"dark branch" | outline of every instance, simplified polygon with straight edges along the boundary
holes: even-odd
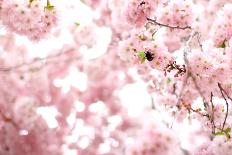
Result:
[[[197,33],[197,41],[199,45],[202,52],[203,52],[203,46],[200,41],[201,36],[200,33]]]
[[[3,121],[7,123],[11,123],[16,129],[20,129],[19,128],[16,122],[11,118],[7,116],[0,110],[0,116],[3,120]]]
[[[188,29],[193,29],[189,26],[182,27],[178,26],[172,26],[160,23],[155,20],[156,19],[147,18],[148,21],[160,26],[166,27],[172,29],[179,29],[183,30]]]
[[[164,70],[165,71],[164,75],[166,76],[168,71],[169,73],[173,70],[177,70],[176,74],[173,76],[178,77],[180,75],[184,75],[186,73],[186,69],[185,65],[179,66],[181,65],[176,64],[176,61],[170,61],[168,65],[167,65]]]
[[[229,104],[225,96],[225,95],[232,101],[230,97],[227,93],[222,87],[220,83],[218,83],[218,86],[220,90],[222,96],[226,103],[226,113],[222,128],[223,131],[224,128],[227,120],[228,114]]]
[[[203,100],[204,106],[206,110],[208,108],[208,104],[201,89],[198,84],[196,78],[192,73],[190,67],[189,62],[187,58],[187,54],[185,51],[184,56],[184,60],[186,64],[187,70],[187,71],[189,75],[192,79],[194,85],[196,89],[200,95]]]
[[[214,120],[214,110],[213,97],[213,93],[211,92],[210,102],[211,104],[212,112],[211,117],[212,131],[213,135],[215,132],[216,126]]]

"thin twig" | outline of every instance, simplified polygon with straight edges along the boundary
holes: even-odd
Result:
[[[212,113],[211,117],[212,131],[213,135],[215,132],[216,124],[215,126],[214,117],[214,109],[213,98],[213,94],[211,91],[210,104],[211,102]]]
[[[206,112],[208,110],[209,104],[206,99],[203,92],[202,91],[200,87],[197,82],[197,80],[193,73],[192,73],[191,69],[187,56],[188,52],[190,52],[191,51],[190,46],[191,41],[193,38],[193,37],[197,35],[197,39],[202,51],[203,51],[202,44],[200,42],[199,32],[192,32],[192,33],[187,42],[186,43],[186,47],[184,51],[184,60],[186,64],[187,69],[187,73],[192,79],[194,85],[196,89],[200,95],[203,100],[204,105],[205,109]],[[200,112],[197,110],[195,110],[190,107],[190,111],[197,113],[203,116],[208,118],[212,125],[212,133],[215,133],[216,126],[214,120],[214,111],[213,98],[213,94],[211,91],[211,96],[210,100],[212,108],[212,116],[209,115],[211,114],[204,114]]]
[[[203,47],[200,41],[201,36],[199,32],[197,32],[197,40],[201,50],[203,53]]]
[[[5,123],[11,123],[16,129],[20,129],[19,128],[17,124],[12,118],[8,117],[0,110],[0,116],[2,117],[3,121],[7,122]]]
[[[200,95],[202,97],[205,108],[207,109],[208,105],[208,103],[207,103],[203,93],[197,82],[196,78],[192,73],[190,67],[189,62],[187,58],[187,54],[185,50],[184,55],[184,60],[186,64],[189,76],[191,77],[194,85],[196,89]]]
[[[187,72],[192,79],[194,85],[196,89],[200,95],[203,100],[204,106],[207,111],[208,105],[208,103],[207,103],[203,93],[201,90],[201,89],[198,84],[197,81],[196,77],[192,74],[191,68],[188,60],[187,55],[190,50],[190,44],[193,38],[194,37],[199,33],[197,32],[192,32],[192,33],[189,38],[187,42],[186,43],[186,49],[184,51],[184,60],[186,64],[187,70]]]
[[[222,87],[220,83],[218,83],[218,86],[220,90],[222,96],[226,103],[226,113],[222,128],[223,131],[224,128],[227,120],[228,114],[229,105],[227,100],[225,96],[226,95],[231,101],[231,99],[224,89]]]
[[[160,23],[156,21],[156,19],[147,18],[148,21],[160,26],[166,27],[172,29],[179,29],[183,30],[188,29],[192,29],[191,26],[179,27],[181,26],[172,26]]]
[[[174,83],[172,87],[173,87],[172,94],[175,94],[176,96],[176,91],[177,87],[175,86],[178,84]]]

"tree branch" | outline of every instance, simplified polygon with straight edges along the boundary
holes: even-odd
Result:
[[[228,114],[229,105],[227,100],[225,96],[225,95],[232,101],[228,94],[227,93],[222,87],[220,83],[218,83],[218,86],[220,90],[222,96],[226,103],[226,113],[223,124],[222,129],[223,130],[225,126],[227,120]]]
[[[202,97],[205,108],[207,109],[208,105],[208,103],[207,103],[203,93],[201,90],[201,89],[198,84],[196,78],[192,73],[190,67],[189,62],[187,58],[187,54],[185,50],[184,55],[184,60],[186,64],[189,76],[191,77],[194,85],[196,89],[200,95]]]
[[[191,26],[179,27],[181,26],[172,26],[160,23],[156,21],[156,19],[147,18],[148,21],[157,25],[165,27],[172,29],[179,29],[183,30],[188,29],[192,29]]]
[[[19,128],[17,124],[12,118],[8,117],[0,110],[0,116],[2,117],[3,121],[7,122],[5,123],[11,123],[16,129],[20,129]]]
[[[213,98],[213,94],[211,91],[210,104],[211,102],[212,113],[211,117],[212,131],[213,135],[215,132],[216,126],[214,120],[214,109]]]

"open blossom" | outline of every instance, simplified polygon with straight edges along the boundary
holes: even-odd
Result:
[[[137,33],[132,33],[130,36],[122,41],[119,42],[118,51],[120,56],[122,60],[127,61],[131,63],[139,63],[139,59],[138,54],[139,52],[143,51],[143,46],[144,42]]]
[[[96,32],[95,31],[97,26],[95,25],[90,25],[88,26],[80,26],[76,27],[78,26],[73,27],[73,34],[74,40],[78,45],[78,46],[82,45],[86,45],[89,48],[93,47],[96,43],[96,39],[98,38],[92,37],[96,35]]]
[[[206,143],[201,146],[200,146],[199,150],[193,155],[231,155],[232,153],[232,143],[231,139],[229,139],[224,136],[216,136],[213,140]]]
[[[152,12],[154,11],[157,6],[157,4],[155,0],[129,0],[126,7],[125,11],[127,22],[138,27],[142,26],[146,21],[147,18],[151,16]]]
[[[157,14],[157,21],[159,21],[161,23],[172,26],[177,26],[182,27],[191,26],[193,18],[192,5],[191,1],[176,0],[168,3],[169,4],[163,7],[159,7],[156,14]]]
[[[212,150],[208,149],[208,145],[210,144],[207,143],[205,143],[201,145],[198,149],[199,150],[196,150],[194,155],[213,155]]]
[[[170,52],[169,54],[167,47],[162,43],[151,42],[147,48],[146,47],[147,51],[150,51],[153,57],[153,59],[148,63],[150,64],[152,68],[159,70],[165,70],[168,64],[173,62],[174,61],[174,57],[173,57]]]
[[[164,42],[167,47],[168,47],[168,51],[171,52],[173,52],[181,47],[181,42],[179,37],[175,35],[169,35],[164,37]]]
[[[214,47],[215,46],[210,46],[206,48],[207,54],[206,52],[196,51],[191,52],[188,56],[190,69],[191,71],[194,75],[196,79],[198,84],[201,88],[203,94],[207,95],[209,97],[210,93],[208,92],[213,91],[214,91],[214,95],[219,96],[217,95],[221,96],[221,93],[219,92],[218,83],[227,84],[225,83],[230,83],[231,79],[230,78],[231,70],[230,65],[230,61],[228,55],[223,54],[219,49]]]
[[[180,153],[179,144],[177,138],[172,131],[165,127],[161,127],[157,124],[149,128],[149,127],[143,129],[139,131],[133,144],[129,146],[127,150],[126,151],[126,155],[170,155],[175,154],[182,155],[181,151]]]
[[[37,0],[35,0],[29,3],[28,1],[19,2],[14,0],[11,1],[3,0],[1,7],[2,8],[0,13],[1,15],[1,19],[4,26],[11,31],[16,33],[20,35],[24,35],[26,36],[31,40],[37,41],[45,37],[57,23],[57,18],[56,11],[52,8],[47,8],[41,4],[41,1]],[[53,6],[48,6],[51,7]]]
[[[161,42],[157,42],[153,41],[147,42],[148,39],[149,41],[150,33],[146,34],[132,33],[132,35],[128,38],[124,40],[119,43],[119,54],[120,56],[123,60],[137,64],[142,63],[145,61],[153,68],[159,70],[165,70],[165,69],[169,63],[173,62],[174,58],[168,51],[167,47]],[[141,52],[144,56],[140,56]]]
[[[170,93],[164,93],[166,94],[158,95],[157,98],[156,102],[162,104],[169,106],[175,106],[178,102],[176,96]]]
[[[77,0],[57,1],[64,9],[62,15],[67,16],[70,20],[62,20],[62,28],[57,29],[53,38],[39,43],[25,41],[17,36],[24,36],[34,41],[46,38],[57,23],[57,7],[49,5],[45,6],[46,0],[0,0],[0,20],[5,29],[0,32],[0,130],[0,155],[133,155],[232,155],[232,135],[231,131],[232,123],[232,19],[232,7],[231,0],[95,0]],[[31,52],[33,50],[42,52]]]
[[[232,8],[232,4],[227,4],[222,8],[223,9],[219,11],[215,20],[213,23],[211,30],[211,34],[212,40],[213,40],[216,47],[224,46],[222,45],[225,44],[225,42],[228,42],[232,36],[232,18],[231,14]]]
[[[225,155],[231,155],[232,153],[232,143],[231,139],[228,139],[224,136],[219,136],[215,137],[211,145],[210,149],[212,149],[214,155],[222,154]]]

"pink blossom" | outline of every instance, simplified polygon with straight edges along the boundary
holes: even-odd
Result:
[[[129,0],[127,4],[126,5],[125,13],[127,21],[132,25],[139,27],[145,24],[146,21],[148,17],[150,17],[152,13],[156,8],[157,7],[157,3],[153,0]]]

